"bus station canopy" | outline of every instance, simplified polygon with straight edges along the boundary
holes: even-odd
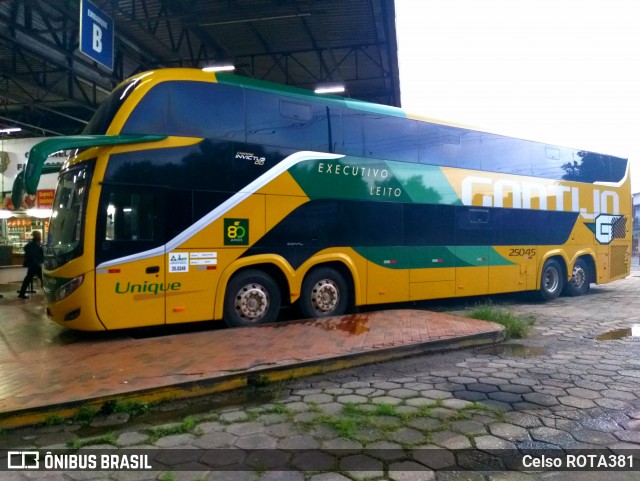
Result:
[[[348,97],[399,107],[400,101],[394,4],[394,0],[284,0],[234,0],[215,2],[200,0],[91,0],[96,7],[114,20],[113,70],[109,70],[79,51],[78,43],[81,0],[10,0],[0,3],[0,129],[19,126],[23,130],[11,136],[32,137],[79,134],[100,104],[119,82],[138,72],[165,67],[202,67],[233,63],[236,74],[311,90],[327,84],[343,84]]]

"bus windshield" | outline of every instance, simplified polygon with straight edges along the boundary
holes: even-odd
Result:
[[[91,170],[92,163],[85,162],[82,166],[70,170],[60,175],[54,201],[45,253],[45,268],[52,269],[58,267],[81,255],[83,251],[82,247],[84,210],[90,182]]]
[[[120,108],[139,83],[140,79],[136,78],[124,83],[114,90],[100,106],[87,125],[82,133],[84,135],[105,135],[113,119]]]

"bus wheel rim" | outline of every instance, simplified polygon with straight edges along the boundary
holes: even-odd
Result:
[[[336,283],[329,279],[323,279],[316,283],[312,291],[312,303],[315,309],[320,312],[329,312],[334,310],[338,305],[340,297],[339,289]]]
[[[545,287],[548,292],[554,292],[558,287],[559,280],[559,276],[557,272],[552,269],[548,269],[545,274]]]
[[[575,287],[580,288],[585,283],[586,279],[586,273],[583,268],[575,267],[573,270],[572,279],[572,283],[573,283]]]
[[[267,313],[269,306],[269,297],[265,288],[258,284],[250,284],[242,288],[236,297],[235,306],[236,310],[241,317],[248,320],[255,321],[261,319]]]

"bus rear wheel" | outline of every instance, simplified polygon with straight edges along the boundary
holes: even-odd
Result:
[[[583,259],[577,259],[572,270],[572,278],[565,284],[564,293],[570,296],[578,296],[586,294],[590,287],[590,274],[589,267]]]
[[[548,259],[544,264],[542,270],[540,289],[540,294],[543,299],[548,300],[552,300],[558,297],[563,290],[564,280],[563,268],[557,260],[553,259]]]
[[[300,302],[300,308],[304,317],[307,318],[324,317],[344,314],[347,308],[348,302],[348,290],[347,283],[342,275],[335,269],[328,267],[321,267],[310,272],[304,280],[302,286]]]
[[[277,318],[281,303],[281,297],[279,287],[272,277],[263,271],[253,269],[239,272],[231,279],[226,290],[224,306],[224,319],[229,327],[243,327],[274,322]]]

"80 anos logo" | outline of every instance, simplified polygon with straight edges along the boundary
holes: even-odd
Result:
[[[232,245],[236,246],[241,245],[249,245],[249,219],[228,219],[224,218],[224,245]]]

